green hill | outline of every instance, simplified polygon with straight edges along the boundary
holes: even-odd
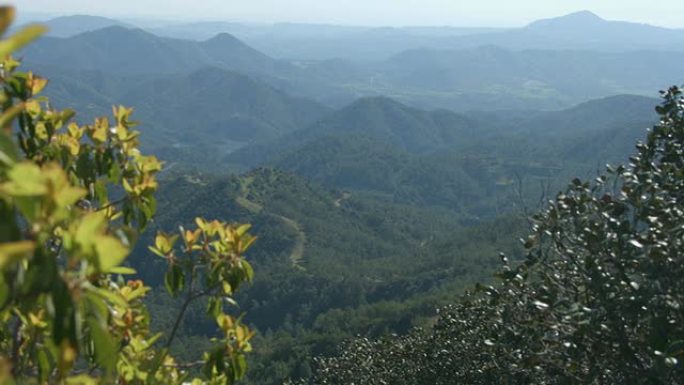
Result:
[[[453,50],[438,50],[420,49],[408,51],[394,56],[379,66],[377,71],[384,75],[376,80],[380,85],[401,100],[433,106],[443,106],[461,109],[481,109],[477,105],[498,105],[501,109],[520,108],[559,108],[597,98],[618,94],[636,94],[657,96],[654,90],[684,81],[677,63],[684,58],[684,51],[638,51],[616,52],[578,50],[530,50],[514,51],[491,45],[472,48]]]
[[[294,172],[329,187],[373,195],[388,202],[445,208],[461,215],[463,219],[486,218],[517,209],[520,204],[520,182],[527,186],[524,196],[537,198],[542,194],[552,194],[566,179],[595,172],[604,163],[624,160],[651,121],[653,100],[645,97],[624,95],[589,102],[566,110],[554,112],[531,112],[509,119],[499,120],[496,113],[474,112],[468,117],[444,111],[427,112],[407,107],[386,98],[362,99],[323,118],[307,128],[268,142],[257,142],[227,156],[228,163],[264,164]],[[526,202],[532,206],[537,204],[535,200]]]
[[[273,76],[279,71],[287,72],[292,69],[286,62],[279,62],[249,47],[237,39],[227,34],[222,34],[202,42],[160,37],[139,29],[131,29],[116,25],[92,31],[86,32],[67,38],[46,37],[26,49],[25,54],[26,62],[32,64],[69,63],[70,68],[85,70],[95,70],[117,75],[127,75],[144,74],[149,75],[188,72],[209,66],[213,66],[250,73],[266,73]]]
[[[166,77],[146,82],[130,90],[121,99],[137,107],[141,114],[140,119],[150,122],[156,127],[165,130],[169,137],[187,143],[199,140],[207,143],[225,141],[250,142],[256,139],[263,140],[280,136],[307,126],[326,113],[329,109],[309,100],[292,97],[267,85],[240,74],[216,68],[205,68],[183,76]],[[215,154],[218,158],[222,154]]]
[[[227,160],[248,165],[255,165],[271,160],[308,142],[329,135],[359,135],[375,139],[400,150],[412,153],[424,153],[451,146],[474,133],[477,129],[473,122],[463,116],[445,110],[425,111],[407,106],[385,97],[376,97],[372,98],[362,98],[341,109],[326,116],[308,127],[273,141],[258,144],[229,156]]]
[[[48,27],[48,36],[59,37],[71,37],[82,33],[89,32],[109,27],[116,26],[127,28],[135,28],[134,26],[114,19],[99,16],[83,15],[71,15],[58,17],[43,22],[41,23]]]
[[[264,369],[252,371],[254,383],[271,383],[278,375],[273,371],[279,366],[290,373],[313,355],[324,352],[333,353],[341,341],[359,334],[373,336],[389,332],[400,332],[428,321],[437,306],[450,300],[467,284],[485,278],[498,265],[496,254],[503,249],[514,258],[521,253],[516,237],[500,237],[505,233],[516,233],[524,228],[519,219],[509,217],[467,228],[462,226],[460,218],[446,211],[385,202],[366,195],[326,189],[290,173],[263,168],[238,176],[212,178],[189,176],[165,180],[159,198],[160,213],[154,225],[167,229],[191,223],[195,216],[252,223],[259,238],[248,256],[256,272],[254,283],[237,299],[249,322],[260,331],[259,352],[253,364]],[[202,308],[192,309],[181,328],[181,338],[176,348],[179,354],[189,354],[209,336],[214,326],[202,320]],[[148,284],[161,284],[158,261],[142,246],[133,254],[134,265]],[[150,298],[151,306],[161,319],[175,303]]]
[[[64,70],[58,67],[38,67],[51,75],[51,83],[46,92],[56,106],[62,108],[71,107],[80,110],[79,120],[86,121],[92,117],[110,113],[111,105],[120,104],[135,106],[136,118],[144,123],[142,127],[145,138],[143,146],[166,160],[206,169],[220,170],[222,165],[215,162],[226,154],[257,139],[266,140],[306,127],[330,111],[328,108],[310,100],[294,97],[250,77],[230,71],[216,68],[204,68],[187,74],[147,76],[117,76],[98,71],[84,71]]]

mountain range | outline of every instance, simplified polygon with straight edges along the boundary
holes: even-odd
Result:
[[[306,377],[311,355],[332,354],[343,341],[358,335],[370,337],[432,325],[436,307],[449,303],[470,283],[484,280],[499,265],[498,252],[503,251],[515,262],[524,253],[517,239],[527,231],[528,213],[559,192],[571,178],[594,179],[606,163],[625,162],[635,143],[656,120],[657,90],[682,82],[683,31],[606,20],[586,11],[506,30],[441,27],[376,28],[293,24],[260,25],[220,22],[141,25],[109,19],[74,16],[47,21],[53,32],[21,53],[26,68],[51,79],[45,92],[54,107],[76,109],[79,123],[110,113],[112,105],[133,105],[144,152],[155,154],[166,164],[160,177],[159,212],[150,226],[171,229],[190,224],[195,216],[252,224],[259,238],[248,257],[256,270],[254,285],[236,299],[247,313],[245,321],[258,328],[257,355],[248,385],[283,384],[286,378]],[[216,325],[202,320],[206,308],[190,308],[173,351],[183,358],[208,343]],[[144,247],[152,241],[150,232],[143,234],[132,263],[148,285],[161,285],[160,266]],[[148,301],[162,331],[173,327],[169,309],[180,305],[151,293]]]
[[[555,188],[561,188],[566,177],[594,173],[601,163],[622,161],[655,118],[653,107],[657,100],[646,97],[623,95],[588,102],[570,109],[554,112],[529,111],[515,119],[499,120],[496,113],[476,112],[463,115],[444,110],[426,111],[410,107],[387,98],[366,98],[325,116],[308,127],[272,140],[256,142],[229,154],[225,159],[226,164],[240,164],[244,170],[257,166],[267,166],[288,170],[333,188],[382,195],[394,202],[424,206],[437,206],[458,212],[465,218],[495,215],[510,197],[509,190],[515,179],[545,179]]]
[[[301,60],[319,60],[337,58],[352,60],[382,60],[406,50],[421,48],[434,49],[456,49],[471,48],[484,45],[494,45],[510,49],[557,49],[590,50],[616,52],[639,50],[653,50],[682,51],[684,46],[684,30],[658,27],[646,24],[607,20],[589,11],[580,11],[559,17],[536,21],[520,28],[466,28],[445,26],[441,27],[360,27],[335,25],[283,23],[269,24],[226,22],[214,22],[168,23],[164,25],[139,23],[140,27],[160,36],[204,41],[220,33],[229,33],[273,57]],[[114,25],[133,26],[129,24],[106,18],[82,16],[67,16],[47,21],[52,36],[69,37],[80,33]]]
[[[438,49],[461,49],[489,45],[494,45],[513,50],[528,49],[564,49],[616,52],[639,50],[656,50],[682,51],[684,40],[684,30],[663,28],[645,24],[606,20],[589,11],[582,11],[559,17],[533,22],[523,27],[503,29],[443,27],[439,28],[401,27],[346,27],[323,25],[301,25],[293,24],[255,25],[232,23],[198,23],[168,26],[152,29],[155,33],[165,36],[205,38],[219,32],[229,32],[253,46],[275,57],[314,60],[337,58],[352,60],[383,60],[402,51],[419,48]]]
[[[276,73],[281,70],[287,70],[287,63],[277,61],[247,46],[236,38],[224,33],[202,42],[198,42],[160,37],[140,29],[130,29],[117,24],[93,31],[85,32],[69,38],[46,37],[27,48],[24,54],[28,64],[37,63],[69,63],[68,67],[75,69],[104,71],[109,74],[122,75],[140,74],[149,75],[192,71],[203,67],[212,66],[252,73]]]
[[[73,108],[79,111],[78,119],[85,123],[97,116],[109,114],[112,105],[120,104],[134,106],[136,119],[143,122],[141,128],[146,139],[143,143],[143,147],[156,153],[166,159],[173,159],[185,164],[205,163],[254,141],[265,141],[308,126],[332,110],[325,106],[310,100],[291,96],[269,85],[239,73],[213,67],[202,68],[186,74],[146,76],[142,75],[128,76],[107,75],[100,71],[78,71],[46,66],[38,66],[38,72],[50,74],[51,83],[46,92],[55,106],[62,108]]]
[[[340,59],[305,61],[276,59],[251,47],[234,36],[224,32],[202,41],[195,41],[157,36],[144,30],[115,25],[65,38],[46,37],[24,51],[25,62],[33,66],[67,67],[77,71],[98,71],[109,76],[156,78],[160,76],[183,75],[209,67],[239,72],[294,96],[308,98],[337,109],[359,97],[384,95],[408,104],[425,108],[441,107],[459,111],[478,109],[483,105],[492,104],[498,109],[562,109],[591,99],[626,93],[655,96],[658,89],[684,82],[679,66],[684,54],[678,45],[644,44],[649,50],[640,50],[638,45],[620,53],[617,45],[606,51],[587,50],[596,40],[616,38],[625,31],[664,42],[677,41],[680,31],[626,23],[605,21],[590,13],[579,13],[555,19],[540,21],[519,30],[454,36],[421,30],[420,39],[447,39],[453,43],[465,39],[470,43],[452,45],[460,48],[410,47],[383,60],[369,62],[367,56],[357,56],[357,60]],[[499,36],[519,42],[529,34],[555,38],[562,35],[581,45],[565,50],[562,45],[514,47],[496,40],[481,40],[478,36],[489,39]],[[584,25],[596,33],[573,37],[569,33]],[[88,26],[112,21],[96,19]],[[394,31],[390,30],[377,34],[394,36]],[[334,36],[345,28],[329,32]]]
[[[40,22],[48,27],[48,35],[54,37],[61,37],[63,38],[70,37],[87,32],[90,32],[114,26],[119,26],[125,28],[132,29],[136,27],[132,24],[110,18],[86,15],[73,15],[69,16],[62,16]]]

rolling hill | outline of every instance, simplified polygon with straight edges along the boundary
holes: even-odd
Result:
[[[472,122],[463,116],[445,110],[425,111],[407,106],[385,97],[370,97],[360,99],[326,116],[308,127],[273,141],[256,144],[256,149],[249,148],[230,156],[228,160],[239,161],[246,165],[252,165],[276,158],[281,154],[308,142],[329,135],[359,135],[373,138],[403,151],[415,153],[429,152],[452,145],[466,135],[470,135],[476,128]]]
[[[247,46],[237,39],[227,34],[222,34],[202,42],[160,37],[139,29],[129,29],[118,25],[104,28],[67,38],[46,37],[26,49],[24,55],[27,64],[63,63],[70,68],[84,70],[95,70],[117,75],[128,75],[143,74],[148,75],[187,72],[210,66],[214,66],[249,73],[267,73],[274,76],[273,71],[283,70],[287,71],[289,67],[286,63],[281,63]]]
[[[262,164],[284,169],[299,174],[330,187],[374,195],[389,201],[420,206],[437,206],[457,212],[464,218],[490,217],[512,209],[517,198],[511,195],[516,180],[525,181],[533,192],[541,188],[536,180],[546,183],[545,189],[558,189],[570,177],[595,173],[606,162],[624,161],[633,148],[635,140],[642,137],[645,128],[653,124],[655,99],[637,96],[623,95],[588,102],[566,110],[551,112],[538,111],[520,115],[517,119],[498,120],[495,113],[483,111],[464,116],[445,111],[424,111],[408,107],[387,98],[372,98],[362,99],[321,119],[310,126],[272,141],[254,143],[227,156],[226,161],[251,166]]]
[[[131,29],[116,25],[65,38],[45,37],[22,52],[25,64],[34,68],[59,68],[68,71],[94,71],[105,73],[109,76],[154,78],[170,75],[185,75],[203,68],[214,67],[239,72],[291,94],[304,97],[317,98],[325,102],[350,101],[355,93],[343,84],[350,78],[359,78],[351,67],[329,66],[323,62],[319,71],[308,71],[306,66],[274,59],[252,48],[230,34],[222,33],[203,41],[197,41],[160,37],[141,29]]]
[[[467,284],[477,279],[485,279],[497,265],[497,251],[506,250],[512,258],[519,258],[521,251],[515,237],[501,237],[502,233],[517,232],[524,227],[519,219],[510,217],[464,229],[459,218],[445,211],[389,203],[366,197],[327,189],[291,173],[262,168],[240,175],[215,178],[188,176],[164,180],[159,199],[160,214],[154,224],[169,229],[191,223],[196,216],[254,224],[252,232],[260,237],[246,256],[256,271],[254,283],[245,288],[236,299],[246,314],[245,321],[258,330],[259,349],[253,365],[264,370],[254,371],[250,383],[268,384],[277,382],[277,370],[292,374],[299,364],[315,354],[332,353],[342,341],[356,335],[376,336],[389,332],[404,332],[413,326],[427,323],[437,307],[449,301]],[[205,310],[200,302],[190,309],[180,329],[179,339],[173,350],[180,356],[191,355],[207,343],[215,326],[203,316]],[[164,262],[150,256],[143,238],[133,257],[133,264],[148,285],[161,284],[160,268]],[[178,303],[151,296],[148,300],[153,314],[161,320],[160,331],[173,319],[167,313]]]
[[[111,106],[120,104],[135,106],[135,118],[142,123],[140,128],[143,133],[143,147],[164,159],[188,166],[221,170],[223,165],[212,161],[252,141],[265,141],[308,126],[331,110],[311,100],[294,97],[248,76],[219,68],[202,68],[187,74],[147,76],[119,76],[97,71],[80,71],[40,66],[38,70],[52,79],[46,90],[46,95],[52,98],[53,105],[60,108],[76,108],[79,112],[78,120],[85,123],[98,116],[111,114]]]
[[[656,90],[684,82],[678,63],[684,59],[684,52],[636,51],[619,53],[563,50],[535,50],[513,51],[494,46],[485,46],[476,48],[443,51],[431,50],[415,50],[402,53],[393,57],[379,66],[377,72],[384,74],[375,81],[408,102],[423,105],[453,106],[457,109],[480,109],[477,105],[498,104],[501,109],[521,108],[547,108],[556,109],[589,100],[619,94],[639,94],[656,96]]]
[[[682,44],[684,44],[684,30],[659,27],[640,23],[606,20],[591,12],[586,10],[554,18],[535,21],[518,31],[518,35],[513,34],[509,38],[524,41],[525,35],[542,35],[554,39],[558,42],[555,48],[586,49],[609,51],[656,50],[669,50],[682,51]]]
[[[183,76],[171,76],[146,82],[129,90],[122,98],[129,104],[137,106],[143,120],[168,131],[168,135],[179,140],[188,140],[193,136],[205,136],[209,141],[226,139],[244,142],[274,138],[307,126],[328,112],[327,108],[309,100],[293,97],[244,75],[217,68],[204,68]]]
[[[48,27],[48,36],[65,38],[74,36],[82,33],[89,32],[113,26],[117,26],[131,29],[136,27],[133,25],[109,18],[99,16],[81,15],[71,15],[69,16],[63,16],[40,22]]]

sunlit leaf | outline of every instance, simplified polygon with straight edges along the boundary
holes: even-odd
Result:
[[[4,57],[18,50],[37,38],[39,37],[47,31],[46,27],[39,25],[31,25],[24,28],[7,39],[0,41],[0,57]]]
[[[95,350],[95,356],[98,363],[107,372],[112,372],[116,366],[117,360],[117,344],[113,337],[108,332],[106,329],[106,324],[104,325],[99,321],[93,317],[88,317],[88,324],[93,341]]]
[[[35,242],[31,241],[17,241],[19,242],[0,243],[0,270],[4,269],[8,266],[16,263],[31,256],[35,249]]]
[[[0,6],[0,34],[4,34],[12,23],[14,22],[16,15],[16,9],[12,6]]]
[[[123,245],[117,238],[104,235],[97,237],[95,245],[97,256],[99,271],[106,273],[110,273],[111,269],[119,265],[127,256],[129,252],[128,248]]]

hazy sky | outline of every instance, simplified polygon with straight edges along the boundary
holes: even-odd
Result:
[[[460,0],[237,0],[15,0],[9,2],[18,6],[19,12],[42,12],[62,14],[87,14],[117,17],[135,17],[171,19],[218,20],[269,22],[308,22],[363,25],[428,25],[483,26],[519,26],[536,19],[552,17],[584,9],[590,10],[607,19],[641,22],[670,27],[684,28],[684,1],[679,0]]]

